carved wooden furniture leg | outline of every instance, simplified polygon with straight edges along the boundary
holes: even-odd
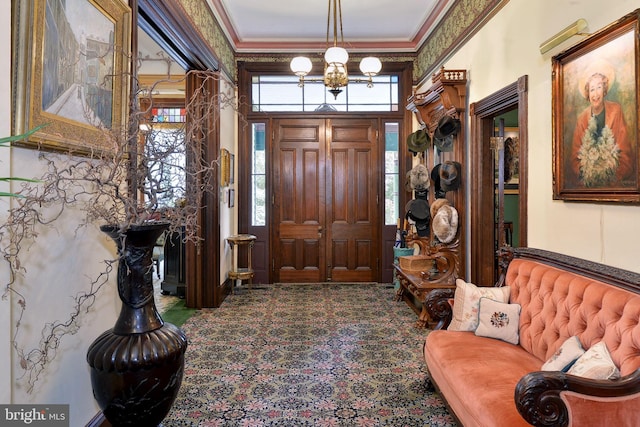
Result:
[[[400,285],[396,292],[395,297],[395,301],[402,301],[404,298],[404,287],[401,285]]]
[[[423,302],[421,311],[418,319],[416,322],[416,327],[419,328],[428,328],[430,323],[431,319],[424,303]]]

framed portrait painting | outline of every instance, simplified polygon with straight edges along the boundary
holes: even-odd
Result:
[[[126,124],[130,75],[130,51],[131,11],[126,2],[118,0],[14,0],[18,18],[14,26],[16,59],[14,73],[16,92],[16,131],[20,133],[44,124],[23,146],[73,152],[80,154],[109,149],[109,131],[119,132]]]
[[[553,160],[554,164],[553,189],[553,198],[570,201],[623,202],[635,203],[640,202],[640,175],[638,144],[638,88],[640,48],[638,44],[640,8],[552,58],[553,77]]]

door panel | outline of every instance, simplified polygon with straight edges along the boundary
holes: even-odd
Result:
[[[327,280],[342,282],[378,281],[378,210],[377,203],[378,185],[376,120],[342,119],[329,121],[328,144],[329,156],[327,160],[327,228],[328,252],[327,257],[330,261]]]
[[[285,119],[277,121],[274,145],[274,211],[275,215],[274,258],[276,282],[321,282],[326,281],[357,282],[378,280],[378,212],[377,199],[378,187],[376,120],[348,119],[334,120],[326,119]]]
[[[275,249],[274,254],[275,280],[282,282],[317,282],[325,280],[325,243],[323,238],[324,216],[324,161],[325,155],[324,120],[309,119],[301,120],[278,120],[275,126],[276,132],[274,146],[274,218],[276,234],[273,240]]]

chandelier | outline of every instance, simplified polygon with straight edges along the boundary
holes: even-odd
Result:
[[[366,83],[370,89],[373,85],[372,77],[380,72],[382,65],[378,58],[372,56],[363,58],[360,63],[360,70],[368,78],[349,78],[347,67],[349,56],[347,50],[338,45],[338,21],[339,27],[340,45],[344,45],[342,26],[341,0],[328,0],[327,35],[326,39],[327,47],[324,56],[325,61],[323,78],[304,78],[312,70],[312,62],[308,57],[300,56],[291,59],[290,67],[294,74],[299,77],[299,86],[303,88],[304,82],[323,82],[336,99],[349,82],[358,83]],[[330,46],[329,38],[331,25],[333,21],[333,45]]]

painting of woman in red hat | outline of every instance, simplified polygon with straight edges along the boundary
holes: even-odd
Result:
[[[604,61],[599,61],[587,68],[579,84],[581,92],[589,104],[578,116],[572,140],[571,163],[572,170],[579,182],[586,187],[620,186],[630,177],[634,170],[631,156],[632,152],[626,124],[622,108],[619,103],[606,98],[609,90],[615,79],[615,73],[612,67]]]

